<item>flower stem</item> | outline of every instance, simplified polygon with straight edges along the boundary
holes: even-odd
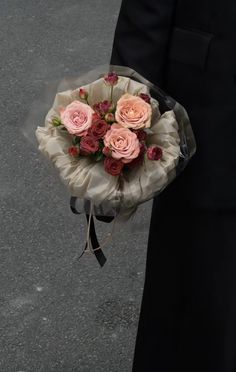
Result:
[[[111,85],[110,99],[111,103],[112,102],[113,96],[113,85]]]

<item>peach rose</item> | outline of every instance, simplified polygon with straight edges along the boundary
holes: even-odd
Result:
[[[105,147],[111,149],[111,156],[115,159],[120,159],[124,163],[129,163],[139,155],[140,149],[140,144],[136,134],[127,128],[125,128],[118,124],[112,124],[110,128],[105,135],[104,140]]]
[[[126,93],[118,100],[117,105],[115,116],[117,122],[121,125],[126,128],[134,129],[138,129],[150,127],[151,123],[152,108],[150,104],[144,101],[141,97],[132,95],[128,93]]]
[[[61,110],[61,121],[68,131],[68,132],[77,136],[83,136],[87,134],[87,130],[89,129],[92,124],[92,116],[94,112],[94,110],[88,105],[77,100],[69,104],[65,109]]]

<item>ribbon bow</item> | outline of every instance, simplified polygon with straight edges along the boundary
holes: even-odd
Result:
[[[97,238],[94,220],[93,215],[94,217],[93,204],[90,200],[90,211],[88,215],[86,212],[87,228],[87,234],[85,246],[82,252],[79,256],[78,259],[80,259],[85,252],[90,252],[94,254],[101,267],[103,267],[107,259],[106,258],[102,250]],[[77,197],[72,196],[70,199],[70,205],[71,211],[75,214],[82,214],[76,208],[76,201]],[[114,217],[106,216],[99,216],[95,215],[96,219],[100,221],[109,223],[114,220]],[[109,233],[108,236],[111,237],[112,233]]]

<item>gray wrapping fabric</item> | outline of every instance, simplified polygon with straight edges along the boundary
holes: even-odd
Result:
[[[161,160],[157,161],[152,161],[147,159],[146,155],[142,166],[132,170],[123,177],[109,175],[105,170],[102,162],[93,162],[89,157],[82,157],[79,159],[72,158],[68,153],[68,149],[71,145],[71,136],[66,132],[53,126],[50,122],[52,117],[59,116],[59,109],[71,103],[74,99],[79,99],[77,90],[68,90],[57,94],[52,107],[45,118],[45,125],[36,127],[36,136],[39,143],[39,150],[50,159],[58,170],[60,177],[64,184],[68,187],[71,194],[81,199],[91,200],[96,208],[105,203],[111,205],[112,208],[124,209],[128,210],[134,208],[139,204],[153,197],[166,187],[175,177],[175,169],[178,163],[180,154],[180,140],[178,132],[178,124],[173,110],[167,111],[160,116],[158,101],[151,99],[151,103],[153,111],[151,127],[148,131],[147,144],[156,144],[162,148],[163,152],[163,156]],[[126,77],[120,76],[118,84],[114,86],[113,99],[114,103],[126,92],[131,94],[144,93],[149,93],[149,89],[143,84]],[[90,105],[109,98],[110,92],[109,88],[104,84],[103,77],[91,83],[83,86],[89,93],[89,101]]]

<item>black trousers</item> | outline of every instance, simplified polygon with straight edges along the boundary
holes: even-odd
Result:
[[[154,199],[147,254],[145,282],[134,355],[132,372],[174,372],[178,370],[185,372],[231,372],[236,371],[236,223],[236,211],[223,211],[198,209],[185,206],[181,208],[164,203],[161,196]]]

